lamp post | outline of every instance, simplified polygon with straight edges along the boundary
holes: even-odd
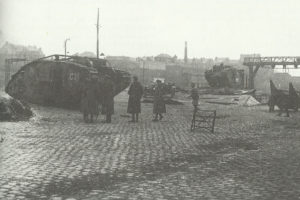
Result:
[[[64,43],[65,54],[65,58],[66,58],[67,52],[67,41],[71,39],[69,38],[65,40]]]
[[[142,75],[143,81],[143,85],[145,85],[145,61],[144,60],[142,61],[143,71],[142,70],[143,74],[142,73],[143,77]]]

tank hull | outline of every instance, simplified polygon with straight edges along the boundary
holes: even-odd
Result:
[[[244,86],[244,71],[242,70],[238,70],[230,66],[226,66],[221,64],[222,65],[217,65],[213,66],[213,69],[207,70],[205,72],[205,77],[208,83],[211,87],[218,88],[226,88],[224,87],[242,89]]]
[[[75,109],[79,109],[80,105],[82,88],[84,88],[85,80],[92,76],[96,77],[99,88],[104,85],[103,81],[105,77],[109,77],[114,84],[114,95],[116,95],[126,88],[130,83],[130,75],[129,73],[114,69],[108,66],[107,61],[103,59],[99,59],[82,57],[70,56],[66,57],[58,55],[51,56],[36,60],[23,66],[16,74],[14,74],[5,89],[8,94],[15,98],[39,105],[59,107]],[[102,96],[106,94],[101,94],[101,90],[99,90],[99,96]]]

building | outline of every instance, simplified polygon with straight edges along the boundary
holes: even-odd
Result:
[[[0,48],[0,58],[4,59],[9,58],[25,58],[28,60],[34,60],[39,58],[44,57],[44,55],[41,49],[42,48],[38,48],[35,46],[29,46],[15,45],[11,43],[7,42]]]
[[[261,57],[261,55],[259,54],[241,54],[240,57],[239,61],[242,63],[244,62],[244,58],[247,57]]]
[[[0,88],[3,88],[4,84],[5,74],[8,79],[10,79],[10,76],[19,70],[20,67],[27,63],[31,61],[45,56],[42,51],[41,48],[37,48],[36,46],[27,46],[17,45],[7,42],[0,48]]]
[[[136,60],[136,58],[125,56],[106,56],[106,59],[111,60],[115,60],[130,61],[135,62]]]
[[[177,60],[174,60],[178,58],[174,56],[174,57],[171,56],[167,54],[161,54],[157,55],[155,58],[154,56],[154,60],[158,62],[169,63],[173,63]]]
[[[231,60],[227,57],[215,57],[214,62],[215,64],[219,64],[223,63],[224,64],[228,64],[230,61]]]

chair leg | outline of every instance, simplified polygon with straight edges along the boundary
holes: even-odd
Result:
[[[192,132],[195,128],[195,122],[193,118],[191,126],[191,130]]]
[[[196,109],[194,109],[193,114],[193,116],[191,126],[191,130],[192,132],[195,128],[195,121]]]

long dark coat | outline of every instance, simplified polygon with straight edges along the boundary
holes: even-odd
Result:
[[[141,82],[133,82],[130,86],[128,91],[129,97],[128,102],[127,113],[135,114],[136,113],[141,113],[141,99],[143,95],[143,86],[139,83]]]
[[[154,92],[154,96],[153,109],[153,113],[156,114],[166,113],[166,107],[165,102],[163,98],[163,89],[161,85],[157,85],[156,87],[155,85]]]
[[[89,82],[82,88],[81,99],[81,110],[83,113],[90,114],[99,114],[98,105],[97,92],[97,85],[95,85],[91,82]]]
[[[103,85],[102,92],[103,92],[102,95],[102,114],[105,115],[110,115],[114,114],[114,85],[111,79],[107,78],[106,78]]]
[[[193,105],[196,106],[198,105],[199,98],[199,94],[197,89],[196,88],[192,88],[191,92],[192,102]]]

